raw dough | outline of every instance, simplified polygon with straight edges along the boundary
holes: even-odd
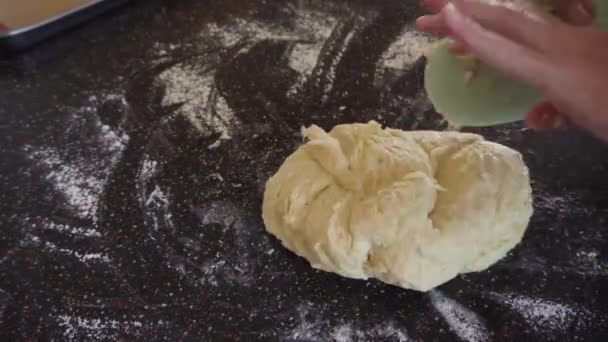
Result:
[[[502,257],[521,240],[532,213],[531,190],[528,171],[519,153],[504,146],[486,141],[478,135],[455,132],[405,131],[382,128],[378,123],[339,125],[328,134],[316,125],[302,131],[309,141],[288,158],[266,185],[263,207],[263,217],[267,230],[281,240],[285,247],[308,260],[314,268],[337,273],[346,277],[364,279],[374,277],[388,283],[415,290],[427,291],[463,273],[484,270]]]

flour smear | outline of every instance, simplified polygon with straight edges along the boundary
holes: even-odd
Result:
[[[534,298],[523,295],[511,293],[505,294],[491,292],[487,294],[488,297],[507,307],[518,314],[536,331],[546,334],[552,334],[556,335],[563,334],[575,328],[583,329],[594,317],[593,313],[586,309],[574,305],[570,305],[540,298]]]
[[[482,320],[476,313],[457,301],[445,295],[438,290],[432,290],[429,294],[433,306],[441,315],[453,332],[464,341],[471,342],[477,342],[490,341],[490,334]]]
[[[296,306],[294,316],[295,326],[283,337],[289,340],[302,340],[348,342],[359,341],[392,341],[405,342],[412,341],[408,335],[405,329],[396,326],[395,323],[390,321],[379,324],[374,324],[370,327],[365,321],[356,321],[348,319],[343,319],[336,322],[332,322],[331,314],[327,312],[327,306],[316,304],[309,302],[304,302]]]

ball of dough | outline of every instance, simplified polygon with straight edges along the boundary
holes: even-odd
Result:
[[[367,124],[352,124],[336,126],[329,134],[315,125],[302,131],[308,141],[289,157],[266,185],[263,206],[263,217],[267,230],[281,240],[285,247],[308,260],[314,268],[336,273],[346,277],[362,279],[373,277],[390,284],[425,292],[463,273],[484,270],[501,258],[522,239],[532,212],[531,190],[528,171],[519,153],[502,145],[486,141],[478,135],[455,132],[405,131],[382,128],[378,123],[371,122]]]

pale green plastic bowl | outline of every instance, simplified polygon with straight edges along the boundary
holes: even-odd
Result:
[[[466,78],[466,71],[461,62],[452,54],[448,50],[448,41],[441,41],[428,57],[425,73],[425,86],[427,93],[437,112],[444,114],[450,122],[463,126],[489,126],[517,121],[524,119],[526,113],[535,105],[540,103],[544,100],[538,90],[521,82],[510,79],[484,64],[480,64],[473,78],[467,83]],[[602,30],[608,31],[608,0],[595,0],[596,14],[595,26]]]

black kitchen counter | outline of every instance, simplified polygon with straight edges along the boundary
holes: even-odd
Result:
[[[301,141],[299,127],[315,123],[329,130],[335,124],[376,120],[392,128],[445,130],[449,126],[431,107],[422,89],[423,59],[418,57],[426,38],[412,30],[413,21],[421,13],[416,1],[187,1],[137,1],[0,64],[0,341],[459,341],[599,341],[608,339],[608,147],[578,131],[539,133],[523,130],[519,124],[471,130],[522,152],[530,168],[535,196],[535,212],[523,242],[509,256],[485,272],[464,275],[428,293],[413,292],[372,281],[350,280],[312,269],[265,232],[260,214],[264,182]]]

